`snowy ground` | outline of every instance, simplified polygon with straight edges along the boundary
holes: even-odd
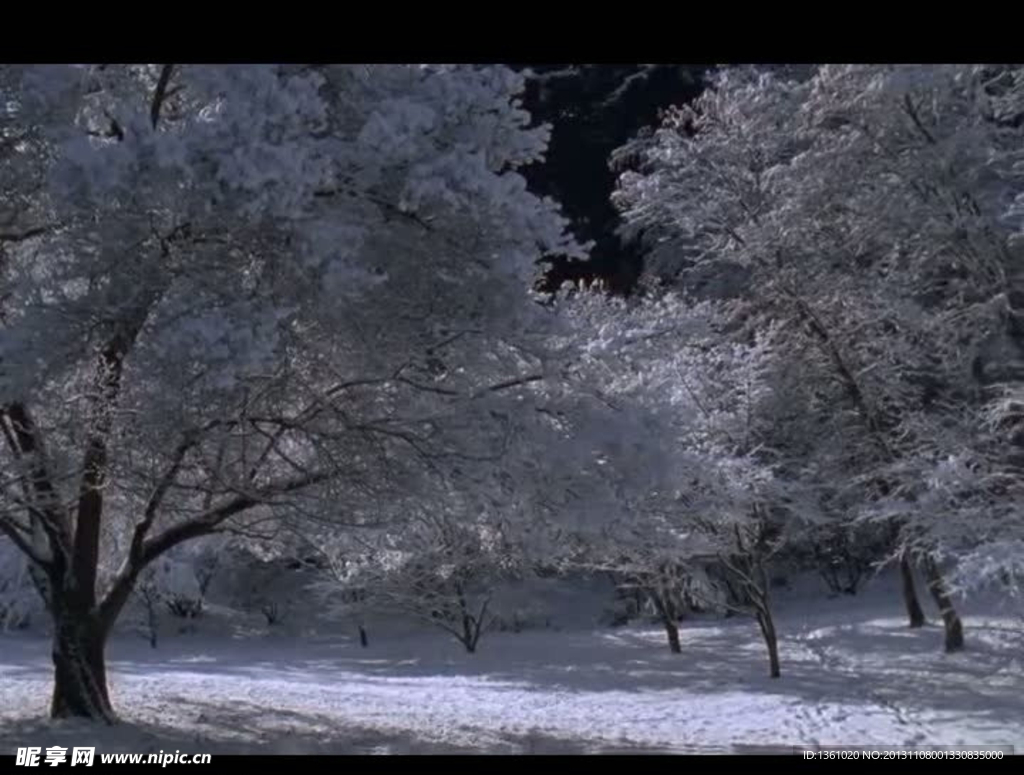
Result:
[[[896,591],[877,587],[864,597],[779,604],[783,678],[768,680],[766,656],[752,620],[697,620],[683,625],[684,654],[669,654],[661,631],[654,627],[491,634],[476,655],[461,654],[455,641],[441,634],[376,639],[367,650],[342,637],[300,642],[276,638],[178,637],[153,650],[137,639],[122,637],[110,646],[111,691],[126,724],[105,730],[44,720],[50,682],[47,642],[36,635],[0,635],[0,753],[23,745],[99,745],[101,750],[141,752],[178,750],[193,753],[473,752],[736,751],[802,745],[1013,745],[1024,751],[1024,625],[1018,611],[964,604],[969,650],[957,655],[943,655],[939,625],[912,632],[904,626]]]

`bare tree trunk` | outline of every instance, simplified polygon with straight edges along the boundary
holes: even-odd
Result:
[[[52,718],[80,717],[114,723],[116,719],[109,697],[107,685],[104,653],[106,637],[105,630],[95,617],[85,612],[55,607],[52,657],[55,669],[51,713]]]
[[[368,647],[368,636],[364,626],[360,624],[358,627],[361,647],[365,648]]]
[[[682,653],[678,626],[676,620],[674,607],[671,602],[663,594],[658,591],[652,590],[650,594],[666,632],[668,641],[669,648],[672,653]]]
[[[671,620],[666,618],[662,620],[667,634],[670,652],[678,654],[682,652],[679,634],[679,629],[677,624]]]
[[[770,678],[779,678],[781,673],[777,639],[777,635],[770,609],[766,605],[763,609],[759,608],[757,614],[757,620],[760,628],[768,651],[770,667]]]
[[[922,565],[928,581],[928,587],[939,609],[943,620],[945,632],[945,641],[944,646],[946,652],[955,652],[963,649],[965,645],[962,622],[957,613],[948,592],[940,570],[933,558],[927,556],[923,558]]]
[[[475,653],[477,642],[473,627],[472,617],[465,613],[462,613],[462,642],[465,648],[468,653]]]
[[[902,592],[909,619],[909,627],[914,628],[922,627],[926,621],[924,613],[917,596],[912,566],[908,557],[904,553],[900,559],[900,571],[902,583]]]
[[[141,600],[146,616],[146,634],[152,649],[158,648],[159,621],[157,612],[160,596],[157,590],[154,576],[150,571],[141,583],[137,584],[137,596]]]
[[[486,598],[477,612],[472,612],[461,588],[457,588],[458,601],[462,627],[462,634],[457,636],[464,646],[468,653],[475,653],[479,641],[487,620],[487,612],[491,597]]]
[[[155,606],[151,601],[147,601],[147,621],[148,637],[151,648],[156,649],[158,646],[158,631],[159,625]]]
[[[781,674],[777,635],[772,614],[768,574],[762,561],[756,560],[756,574],[750,574],[760,583],[750,585],[750,592],[755,611],[756,618],[768,651],[770,667],[770,678],[779,678]]]
[[[743,607],[756,618],[768,652],[771,678],[779,678],[781,673],[776,630],[771,609],[770,581],[763,556],[757,554],[755,548],[754,553],[743,555],[736,561],[724,560],[727,571],[731,572],[739,583],[739,589],[735,589],[726,576],[726,585],[742,602]],[[737,545],[741,552],[750,552],[740,532],[737,527]]]

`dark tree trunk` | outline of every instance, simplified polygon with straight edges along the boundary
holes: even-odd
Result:
[[[755,613],[768,651],[770,667],[770,678],[775,679],[781,676],[780,662],[778,648],[777,635],[772,614],[770,595],[770,584],[767,570],[761,558],[755,558],[754,565],[756,572],[751,574],[757,581],[750,589],[755,605]]]
[[[779,678],[781,673],[777,639],[777,635],[770,609],[765,605],[762,609],[759,605],[756,615],[759,626],[768,651],[771,678]]]
[[[474,630],[472,617],[464,613],[462,617],[463,635],[461,639],[465,648],[468,653],[475,653],[477,642],[477,634]]]
[[[923,559],[922,565],[928,581],[928,587],[938,607],[943,620],[945,632],[945,641],[944,646],[946,652],[954,652],[964,649],[964,641],[963,626],[947,590],[940,570],[936,562],[930,556]]]
[[[737,589],[726,575],[725,580],[727,591],[741,603],[737,610],[753,614],[761,631],[769,656],[770,677],[774,679],[781,677],[780,660],[778,650],[777,635],[772,614],[769,575],[763,558],[755,548],[754,553],[742,556],[725,567],[734,574],[739,584]],[[737,527],[737,545],[742,552],[749,551]]]
[[[653,601],[666,632],[669,648],[672,653],[681,653],[681,646],[674,606],[667,596],[657,591],[651,591],[650,595]]]
[[[463,644],[468,653],[474,653],[488,619],[487,614],[490,600],[489,596],[474,615],[461,588],[457,588],[458,601],[462,627],[461,634],[455,633],[458,638]]]
[[[116,719],[109,697],[106,678],[105,653],[106,632],[93,615],[64,610],[54,614],[54,632],[52,656],[55,670],[51,714],[53,718],[81,717],[113,723]]]
[[[908,557],[904,554],[900,560],[900,569],[903,597],[909,620],[909,627],[914,628],[922,627],[926,621],[924,613],[917,596],[912,566]]]
[[[679,634],[679,629],[676,623],[668,619],[664,619],[663,622],[666,632],[670,651],[677,654],[682,652]]]
[[[155,592],[150,588],[144,588],[140,594],[146,613],[146,622],[148,641],[153,649],[158,648],[159,623],[157,612],[157,600]]]
[[[368,647],[368,636],[365,628],[361,625],[358,626],[361,647],[365,648]]]

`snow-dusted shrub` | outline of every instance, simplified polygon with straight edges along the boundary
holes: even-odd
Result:
[[[369,612],[403,615],[437,627],[455,637],[469,653],[475,652],[482,636],[499,622],[494,596],[499,585],[519,577],[518,559],[503,538],[498,524],[482,518],[477,520],[440,510],[419,512],[408,522],[390,530],[383,530],[361,536],[357,544],[341,541],[327,548],[332,570],[315,588],[327,601],[335,615],[361,620]]]

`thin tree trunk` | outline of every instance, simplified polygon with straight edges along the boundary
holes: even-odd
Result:
[[[926,621],[924,613],[917,596],[912,566],[908,557],[904,554],[900,559],[900,571],[902,582],[902,592],[909,619],[909,627],[914,628],[922,627]]]
[[[780,678],[781,674],[777,637],[771,608],[770,591],[770,582],[766,566],[761,557],[755,557],[753,568],[757,571],[751,574],[758,582],[751,585],[751,590],[757,619],[768,650],[770,667],[770,679]]]
[[[666,618],[663,622],[666,632],[668,638],[669,648],[672,653],[678,654],[682,652],[679,634],[679,629],[676,623]]]
[[[780,662],[778,650],[777,636],[770,610],[766,606],[763,608],[759,607],[757,613],[757,619],[768,651],[770,667],[770,678],[779,678],[781,675]]]
[[[476,639],[474,635],[471,618],[468,614],[463,614],[462,618],[463,630],[463,634],[462,641],[465,648],[468,653],[475,653],[476,647]]]
[[[51,712],[53,718],[79,717],[114,723],[116,719],[109,697],[105,665],[105,649],[106,633],[95,617],[70,610],[58,610],[54,617],[54,634],[52,656],[55,670]]]
[[[928,587],[939,609],[943,620],[945,632],[945,641],[944,646],[946,652],[954,652],[964,649],[964,638],[962,622],[956,611],[948,592],[940,570],[936,562],[930,557],[924,557],[922,564],[928,583]]]
[[[158,648],[158,621],[154,604],[151,602],[147,602],[147,621],[149,640],[152,649]]]
[[[366,631],[363,625],[359,625],[358,627],[361,647],[365,648],[368,647],[368,636]]]
[[[674,607],[671,602],[663,598],[662,594],[652,590],[650,594],[665,629],[667,635],[669,648],[672,653],[682,653],[678,626],[675,619],[674,612]]]
[[[462,630],[462,635],[460,639],[468,653],[474,653],[476,648],[477,637],[475,637],[473,626],[473,619],[469,612],[469,608],[462,589],[460,586],[456,586],[456,590],[461,618]]]

